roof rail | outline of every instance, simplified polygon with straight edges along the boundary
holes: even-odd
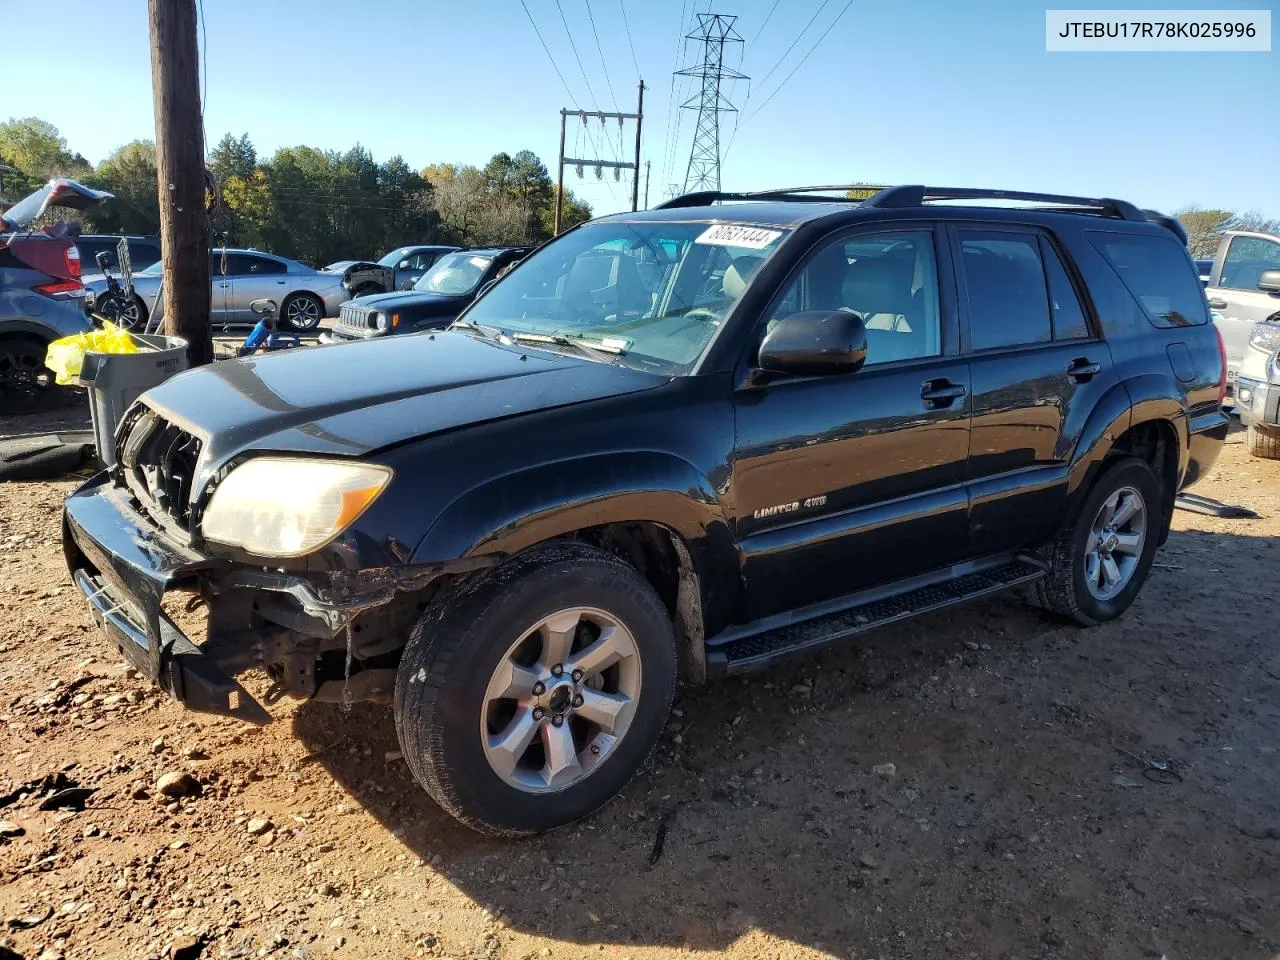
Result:
[[[902,185],[885,189],[863,202],[862,206],[878,208],[918,207],[930,201],[960,199],[988,199],[1015,200],[1067,205],[1098,210],[1103,216],[1143,222],[1146,218],[1137,207],[1126,201],[1110,198],[1088,198],[1075,196],[1008,190],[932,187],[920,185]]]
[[[1143,209],[1142,212],[1147,220],[1157,223],[1174,233],[1184,246],[1189,244],[1189,237],[1185,227],[1176,217],[1168,216],[1154,210]]]
[[[817,196],[811,197],[803,194],[842,191],[846,193],[853,190],[870,190],[883,191],[883,187],[877,185],[859,184],[847,184],[775,188],[756,191],[731,193],[716,191],[700,191],[686,194],[672,198],[658,205],[652,209],[670,209],[706,205],[726,200],[778,200],[820,202],[830,202],[847,199]]]

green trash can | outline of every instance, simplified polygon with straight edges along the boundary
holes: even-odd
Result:
[[[115,432],[120,419],[131,404],[144,392],[187,368],[187,341],[183,338],[158,335],[130,333],[139,352],[128,354],[85,352],[78,383],[87,388],[95,443],[99,461],[108,468],[115,464]]]

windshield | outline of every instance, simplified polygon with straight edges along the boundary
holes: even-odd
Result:
[[[517,337],[522,333],[575,338],[616,349],[620,363],[677,374],[687,373],[700,358],[756,270],[779,245],[787,231],[736,224],[607,221],[585,225],[541,249],[485,295],[464,316],[465,321],[496,328]]]
[[[395,268],[400,261],[408,257],[411,248],[399,248],[386,254],[377,262],[379,266]]]
[[[456,253],[444,256],[427,272],[421,276],[414,285],[414,290],[449,296],[461,296],[469,293],[478,286],[493,258],[465,253]]]
[[[162,271],[162,261],[157,261],[141,269],[135,270],[132,272],[136,275],[142,274],[151,275],[159,275]]]

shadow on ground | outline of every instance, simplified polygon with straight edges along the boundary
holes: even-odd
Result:
[[[330,705],[306,704],[294,724],[304,742],[327,745],[318,757],[336,780],[414,851],[480,904],[498,906],[510,927],[572,943],[653,944],[720,949],[755,928],[844,956],[912,948],[911,955],[1131,957],[1179,950],[1180,955],[1269,957],[1280,941],[1280,841],[1267,838],[1267,825],[1280,826],[1280,771],[1273,732],[1280,727],[1280,654],[1256,615],[1275,606],[1271,586],[1223,571],[1280,568],[1280,544],[1271,538],[1194,532],[1174,533],[1136,606],[1121,620],[1089,631],[1057,625],[1010,596],[904,624],[750,678],[682,692],[661,746],[645,772],[608,808],[580,825],[510,844],[480,837],[450,819],[414,784],[403,763],[382,764],[382,752],[398,750],[389,710],[365,705],[346,716]]]

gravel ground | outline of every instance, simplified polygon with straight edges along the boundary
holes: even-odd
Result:
[[[1280,648],[1274,621],[1280,554],[1280,463],[1248,459],[1238,432],[1197,492],[1255,508],[1261,520],[1223,520],[1182,512],[1141,597],[1122,620],[1090,631],[1058,626],[1009,596],[884,630],[856,644],[796,660],[757,677],[682,692],[659,752],[624,795],[587,823],[527,842],[481,839],[447,817],[411,782],[385,708],[279,702],[266,729],[186,713],[128,672],[92,627],[61,562],[58,510],[73,482],[0,485],[0,869],[0,957],[86,957],[623,958],[658,960],[710,952],[737,958],[1272,958],[1280,949]]]

